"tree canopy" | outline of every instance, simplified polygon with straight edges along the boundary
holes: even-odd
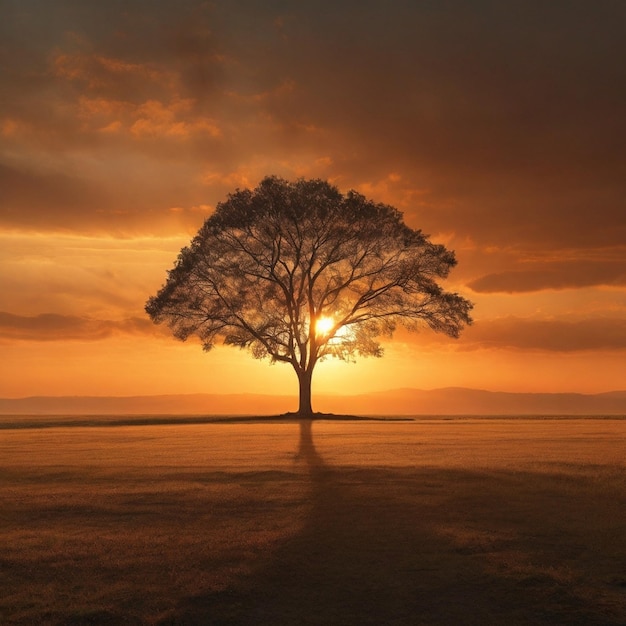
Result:
[[[228,345],[249,349],[254,357],[291,364],[300,380],[300,414],[311,415],[311,378],[316,363],[328,356],[349,360],[359,355],[382,356],[379,337],[390,336],[399,324],[413,331],[424,325],[455,338],[470,321],[471,303],[460,295],[444,291],[436,280],[446,278],[456,263],[454,253],[430,241],[426,235],[405,225],[400,211],[388,205],[373,202],[353,190],[343,194],[326,180],[298,180],[292,183],[277,177],[266,177],[255,190],[238,190],[217,206],[187,248],[183,248],[163,288],[146,303],[146,311],[156,323],[166,322],[176,338],[184,340],[195,334],[209,351],[219,339]]]

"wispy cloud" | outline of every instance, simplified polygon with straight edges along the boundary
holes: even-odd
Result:
[[[593,285],[626,287],[626,260],[603,261],[581,260],[581,261],[537,263],[540,267],[536,269],[514,270],[487,274],[470,282],[468,286],[476,292],[488,293],[499,292],[511,293],[530,292],[549,289],[574,289]]]
[[[527,319],[511,317],[479,321],[467,331],[459,345],[460,350],[492,349],[503,350],[513,349],[518,350],[568,353],[596,351],[626,351],[626,319],[613,317],[592,318],[579,320],[563,319]]]
[[[50,313],[33,316],[20,316],[0,311],[0,338],[13,340],[36,341],[65,341],[70,340],[93,341],[102,340],[118,334],[139,335],[156,335],[161,334],[148,319],[140,318],[132,318],[121,320],[101,320],[84,317],[54,314]]]

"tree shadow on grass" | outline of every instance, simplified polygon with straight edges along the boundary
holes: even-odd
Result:
[[[313,421],[309,419],[303,419],[299,421],[299,441],[298,450],[295,458],[302,466],[306,467],[311,474],[315,477],[317,473],[323,471],[325,467],[323,460],[316,449],[313,440],[312,429]]]
[[[596,481],[572,482],[560,475],[507,472],[480,472],[413,467],[403,468],[327,467],[314,447],[310,422],[301,424],[297,459],[310,478],[310,513],[302,529],[260,560],[253,571],[230,588],[185,599],[163,624],[378,624],[553,624],[613,626],[626,623],[626,596],[623,577],[614,577],[625,554],[624,538],[616,545],[606,534],[612,527],[618,533],[621,522],[611,525],[610,518],[624,513],[624,495],[598,492]]]

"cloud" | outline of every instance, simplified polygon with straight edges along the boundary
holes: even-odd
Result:
[[[191,232],[199,227],[206,215],[200,215],[193,207],[204,206],[208,212],[213,203],[208,203],[206,187],[198,170],[197,180],[189,180],[189,170],[164,161],[152,162],[128,152],[109,162],[94,161],[94,171],[89,171],[87,163],[81,172],[80,157],[65,160],[66,171],[59,171],[47,164],[11,163],[0,163],[0,228],[45,232],[73,232],[77,234],[107,234],[124,236],[146,234],[170,235]],[[185,210],[177,216],[169,210],[174,205]]]
[[[173,88],[176,79],[174,74],[162,68],[148,64],[136,63],[95,53],[69,53],[58,51],[54,56],[52,62],[52,72],[59,78],[80,83],[83,88],[96,93],[112,92],[118,96],[122,93],[136,93],[151,88],[159,91],[165,87]],[[137,82],[146,82],[142,89],[138,89]]]
[[[393,11],[379,3],[302,2],[289,7],[245,1],[233,4],[170,0],[91,3],[79,11],[73,1],[59,0],[54,7],[12,4],[0,29],[6,57],[0,67],[0,80],[6,93],[2,127],[6,146],[0,160],[19,171],[44,172],[44,164],[59,176],[67,162],[79,168],[105,211],[123,211],[135,225],[153,233],[156,211],[173,206],[215,205],[226,191],[219,180],[244,179],[256,183],[260,174],[325,176],[345,189],[354,187],[374,193],[378,200],[400,205],[412,223],[431,233],[455,233],[483,245],[561,248],[617,245],[626,239],[624,157],[619,138],[626,134],[623,106],[626,94],[622,62],[626,49],[621,26],[626,16],[626,5],[607,0],[562,3],[494,2],[394,3]],[[38,203],[16,202],[11,225],[86,228],[90,219],[102,223],[87,198],[67,203],[67,191],[51,188],[48,194],[56,215],[45,217]],[[65,219],[66,208],[71,217],[82,202],[85,219]],[[116,163],[124,163],[124,178],[117,180]]]
[[[618,353],[626,350],[626,317],[607,316],[603,317],[598,316],[574,319],[567,317],[544,319],[510,316],[495,318],[485,318],[476,320],[473,325],[464,329],[459,339],[452,339],[444,335],[427,331],[416,333],[410,333],[400,327],[395,333],[389,344],[402,345],[418,358],[425,351],[432,355],[439,351],[463,353],[468,352],[495,351],[505,354],[520,353],[584,354],[590,352]]]
[[[537,320],[508,317],[499,319],[479,321],[472,327],[466,330],[463,336],[462,347],[471,349],[488,348],[542,351],[550,352],[619,351],[626,350],[626,318],[597,318],[578,320],[555,319],[551,320]]]
[[[188,242],[188,237],[180,236],[173,238],[123,238],[0,232],[0,290],[4,311],[23,316],[52,312],[59,314],[101,320],[119,320],[145,317],[143,310],[146,299],[160,287],[180,248]]]
[[[35,316],[22,316],[0,311],[0,338],[12,340],[37,341],[64,341],[71,340],[92,341],[105,339],[115,335],[156,335],[161,334],[149,320],[138,318],[130,318],[118,321],[106,320],[100,320],[78,316],[63,315],[48,313]]]
[[[74,221],[82,222],[86,212],[94,212],[106,210],[112,204],[107,191],[89,181],[69,173],[62,173],[51,171],[34,171],[30,169],[13,166],[0,162],[0,187],[2,191],[2,202],[0,206],[0,222],[5,226],[47,227],[47,222],[55,221],[62,227]]]
[[[138,104],[98,97],[98,98],[80,97],[78,104],[78,115],[82,122],[84,131],[113,133],[120,134],[125,133],[134,139],[157,138],[165,142],[171,139],[184,140],[204,135],[216,138],[222,133],[214,119],[190,115],[194,102],[189,99],[176,99],[166,102],[152,99]]]
[[[412,182],[416,190],[429,189],[425,205],[415,207],[411,214],[429,231],[464,232],[485,243],[540,241],[560,246],[622,241],[626,230],[623,219],[625,187],[621,151],[615,139],[626,132],[622,111],[626,90],[615,52],[626,47],[618,27],[626,9],[602,1],[591,14],[584,3],[572,2],[565,11],[532,3],[447,3],[426,8],[404,3],[382,15],[372,3],[355,12],[351,3],[326,8],[323,20],[305,3],[281,29],[288,39],[272,39],[269,48],[276,53],[275,74],[263,64],[269,82],[286,75],[296,79],[298,87],[288,98],[266,105],[274,119],[323,128],[335,145],[332,156],[342,183],[364,185],[393,170]]]
[[[483,293],[492,293],[497,292],[514,293],[529,292],[550,289],[572,289],[599,285],[626,287],[626,260],[604,261],[583,260],[564,263],[546,263],[540,269],[514,270],[486,274],[472,281],[467,285],[476,292]]]

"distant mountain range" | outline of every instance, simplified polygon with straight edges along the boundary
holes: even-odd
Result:
[[[463,388],[443,388],[434,390],[400,389],[354,395],[314,395],[314,407],[317,411],[342,414],[371,415],[626,415],[626,390],[596,394],[564,393],[524,393],[494,392]],[[12,399],[0,398],[0,415],[273,415],[295,410],[298,402],[293,396],[252,394],[186,394],[182,395],[166,395],[111,397],[81,396],[43,396]]]

